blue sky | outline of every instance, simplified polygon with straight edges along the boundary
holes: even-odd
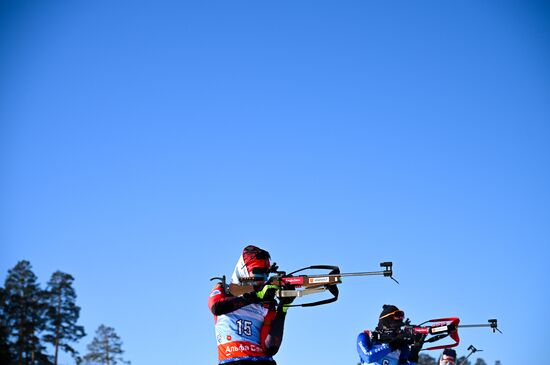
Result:
[[[542,1],[399,1],[155,2],[13,1],[0,6],[0,270],[2,276],[21,259],[28,259],[43,285],[55,269],[73,274],[87,336],[77,347],[82,354],[99,324],[112,325],[123,340],[127,358],[134,364],[216,364],[213,319],[206,306],[211,276],[229,275],[244,245],[251,243],[268,249],[281,268],[289,271],[314,264],[333,264],[348,272],[377,270],[379,261],[393,260],[399,285],[382,278],[350,278],[342,284],[339,302],[325,306],[290,311],[283,346],[276,358],[280,364],[357,364],[355,338],[361,330],[374,327],[383,303],[397,304],[415,322],[456,315],[465,323],[478,323],[498,317],[504,334],[491,334],[489,330],[463,329],[460,354],[472,343],[489,364],[539,363],[549,297],[547,272],[550,211],[550,127],[549,6]]]

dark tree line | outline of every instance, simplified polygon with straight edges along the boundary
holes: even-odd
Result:
[[[96,365],[115,365],[119,362],[128,363],[122,359],[122,342],[112,327],[101,325],[96,332],[96,336],[88,346],[88,353],[81,358],[73,346],[86,335],[84,327],[77,324],[80,313],[80,307],[76,305],[76,293],[73,287],[74,278],[69,274],[59,271],[52,273],[45,289],[41,289],[29,261],[22,260],[9,270],[3,287],[0,287],[0,365],[58,365],[59,352],[62,351],[72,356],[77,364]],[[47,348],[52,349],[53,355],[47,352]]]
[[[437,365],[439,360],[438,358],[434,358],[429,355],[424,353],[425,354],[420,354],[419,359],[418,365]],[[459,365],[487,365],[487,363],[481,358],[476,358],[478,359],[474,362],[469,361],[465,356],[463,356],[458,358],[456,364]],[[500,361],[496,362],[500,365]]]
[[[419,360],[417,364],[420,365],[438,365],[439,358],[435,358],[425,353],[419,355]],[[463,356],[457,359],[456,365],[487,365],[487,363],[481,358],[479,358],[473,363],[467,359],[465,358],[467,357]],[[495,365],[501,365],[501,361],[496,361]],[[357,365],[361,365],[359,362]]]

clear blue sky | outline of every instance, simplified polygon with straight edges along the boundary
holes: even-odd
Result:
[[[414,322],[445,316],[459,316],[465,324],[499,318],[504,335],[492,334],[487,329],[462,331],[461,354],[471,344],[485,351],[479,354],[491,364],[499,358],[504,365],[541,362],[549,303],[548,249],[550,233],[550,7],[543,1],[352,1],[332,1],[11,1],[0,5],[0,279],[21,259],[29,260],[43,285],[55,269],[73,274],[83,323],[89,335],[76,347],[83,353],[99,323],[112,326],[123,339],[127,358],[134,364],[216,364],[213,319],[206,306],[211,276],[230,274],[243,246],[251,242],[269,250],[282,268],[290,270],[314,264],[338,264],[343,271],[375,270],[382,260],[393,260],[400,286],[382,278],[349,278],[341,287],[340,300],[332,305],[289,311],[284,343],[276,358],[280,364],[356,365],[355,335],[374,326],[383,303],[400,305]]]

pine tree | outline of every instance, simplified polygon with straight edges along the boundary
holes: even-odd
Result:
[[[481,358],[477,358],[475,364],[476,365],[487,365],[485,361]]]
[[[89,352],[84,356],[84,361],[88,364],[112,365],[116,365],[119,361],[126,364],[130,364],[130,362],[123,360],[121,355],[125,352],[122,349],[122,341],[113,328],[101,324],[96,331],[95,336],[92,341],[87,347]]]
[[[437,364],[436,359],[427,354],[420,354],[419,357],[418,365],[435,365]]]
[[[0,287],[0,364],[12,364],[12,358],[11,353],[12,345],[9,339],[9,331],[6,316],[6,293],[3,287]]]
[[[45,308],[43,300],[43,293],[38,284],[29,261],[23,260],[16,264],[14,268],[8,271],[8,275],[5,281],[4,292],[5,302],[4,311],[9,337],[14,339],[13,350],[16,363],[20,365],[28,365],[37,361],[44,363],[48,361],[47,357],[43,352],[44,348],[41,344],[38,334],[44,327],[45,323]]]
[[[54,365],[58,365],[58,358],[59,348],[75,357],[77,352],[70,344],[79,340],[85,336],[84,327],[77,325],[81,308],[76,305],[76,294],[72,285],[74,278],[69,274],[57,271],[51,275],[45,294],[47,307],[45,335],[43,337],[44,342],[52,344],[54,348]]]

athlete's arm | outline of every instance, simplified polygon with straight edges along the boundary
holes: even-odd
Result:
[[[418,364],[414,361],[411,361],[410,358],[411,352],[409,346],[405,346],[400,349],[401,351],[399,359],[399,364],[410,365],[414,365]]]
[[[360,357],[363,363],[370,363],[377,362],[392,351],[388,344],[373,345],[368,334],[363,332],[358,335],[357,342],[357,350]]]
[[[286,314],[281,308],[275,312],[270,312],[266,318],[267,335],[265,338],[264,343],[266,355],[271,356],[275,355],[278,351],[282,343]]]
[[[252,303],[258,302],[256,295],[249,295],[240,296],[236,297],[226,293],[221,283],[218,283],[212,290],[209,297],[208,304],[211,311],[215,316],[221,315],[232,312],[236,310]]]

